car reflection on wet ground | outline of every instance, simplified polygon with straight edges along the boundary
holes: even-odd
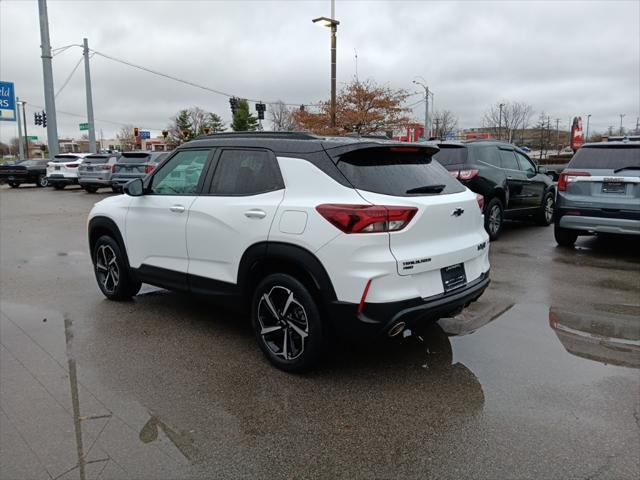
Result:
[[[240,477],[481,478],[638,478],[640,471],[640,299],[640,253],[635,239],[580,239],[574,251],[555,248],[552,231],[514,223],[491,248],[493,284],[481,300],[457,317],[380,345],[336,344],[320,369],[300,377],[274,370],[261,356],[245,319],[232,317],[204,300],[147,287],[131,303],[106,302],[95,287],[84,235],[86,215],[95,197],[75,192],[1,189],[0,389],[0,478],[235,478]]]

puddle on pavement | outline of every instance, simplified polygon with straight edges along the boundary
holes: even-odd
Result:
[[[599,397],[599,384],[620,378],[620,371],[606,368],[640,368],[640,307],[597,304],[582,314],[571,308],[478,301],[460,315],[416,331],[409,337],[386,342],[384,349],[352,346],[335,348],[321,368],[304,376],[288,375],[273,369],[260,356],[251,336],[234,338],[225,346],[227,323],[183,323],[172,332],[170,321],[157,346],[136,353],[141,365],[127,365],[125,352],[112,343],[119,337],[100,337],[101,330],[90,330],[97,317],[83,321],[91,332],[79,332],[76,322],[67,315],[9,303],[2,303],[2,419],[20,440],[3,449],[3,464],[27,477],[44,472],[51,477],[88,479],[100,477],[181,478],[196,476],[303,476],[313,468],[326,475],[362,472],[357,465],[369,465],[364,474],[390,475],[393,464],[424,466],[424,455],[446,458],[462,444],[481,444],[496,435],[504,438],[505,432],[495,431],[497,417],[522,410],[538,416],[526,421],[545,423],[550,410],[538,398],[525,408],[513,395],[532,396],[526,389],[531,385],[560,405],[573,404],[592,385],[591,397]],[[172,314],[172,295],[164,290],[145,286],[135,302],[154,302],[155,315]],[[11,465],[12,459],[25,458],[25,450],[38,457],[30,467]],[[133,335],[138,308],[120,334],[141,341]],[[568,375],[576,376],[581,388],[562,385]],[[400,445],[393,461],[389,461],[388,445]],[[543,345],[544,357],[538,358],[528,351]],[[290,451],[289,462],[276,462],[272,459]],[[590,365],[602,365],[604,369],[590,370]],[[571,358],[589,362],[575,364]],[[437,464],[428,467],[437,473]],[[505,435],[518,435],[517,429]]]

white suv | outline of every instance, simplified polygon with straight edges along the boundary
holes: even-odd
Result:
[[[307,370],[318,358],[330,332],[357,338],[399,334],[407,327],[455,314],[481,295],[489,283],[488,239],[477,197],[431,158],[438,147],[365,139],[316,137],[307,133],[223,133],[199,138],[180,147],[144,180],[138,178],[125,185],[125,194],[98,202],[89,214],[88,235],[96,278],[104,295],[117,301],[135,295],[143,282],[171,289],[216,297],[234,308],[250,312],[258,344],[272,363],[285,371]]]
[[[59,190],[64,189],[66,185],[78,184],[78,169],[89,153],[68,153],[55,155],[47,165],[47,176],[48,184]]]

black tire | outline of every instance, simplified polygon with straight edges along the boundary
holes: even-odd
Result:
[[[578,231],[560,227],[556,224],[554,228],[554,236],[556,241],[560,246],[565,247],[573,247],[577,239],[578,235]]]
[[[44,188],[48,186],[49,184],[48,180],[46,176],[47,175],[39,175],[37,179],[36,185],[41,188]]]
[[[18,188],[20,187],[20,183],[13,182],[9,182],[9,186],[12,188]]]
[[[95,193],[99,190],[98,189],[97,187],[89,186],[83,186],[84,190],[88,193]]]
[[[55,190],[63,190],[65,188],[66,184],[62,183],[54,183],[53,186]]]
[[[126,300],[137,294],[141,287],[141,282],[133,278],[130,272],[122,250],[117,242],[110,236],[104,235],[99,238],[93,247],[92,258],[94,267],[94,271],[98,285],[103,294],[110,300]]]
[[[263,279],[256,288],[252,300],[251,315],[253,327],[258,344],[265,355],[274,366],[286,372],[302,372],[311,369],[318,361],[324,349],[325,335],[325,327],[322,322],[319,309],[314,299],[306,287],[298,280],[288,274],[272,274]],[[272,329],[266,333],[264,329]]]
[[[489,235],[491,241],[497,240],[503,227],[504,219],[504,206],[499,198],[494,197],[489,201],[485,207],[484,219],[485,225],[485,229]]]
[[[536,223],[541,226],[547,226],[553,223],[553,219],[555,207],[555,197],[554,192],[550,191],[544,195],[542,204],[539,210],[535,215],[534,219]]]

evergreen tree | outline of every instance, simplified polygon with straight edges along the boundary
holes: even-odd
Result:
[[[238,102],[231,126],[233,131],[254,131],[258,129],[258,119],[250,113],[248,101],[241,98]]]
[[[217,133],[225,131],[225,127],[224,123],[221,118],[221,117],[214,113],[209,113],[207,121],[207,127],[211,129],[211,133]]]

